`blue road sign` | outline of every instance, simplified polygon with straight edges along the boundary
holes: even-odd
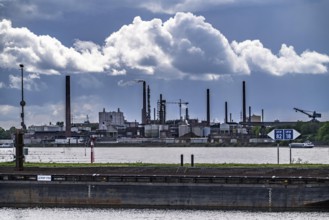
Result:
[[[300,134],[300,133],[293,129],[274,129],[267,135],[270,137],[274,140],[282,141],[287,140],[293,140],[297,138]]]
[[[274,139],[277,140],[283,140],[284,138],[284,130],[282,129],[275,129],[274,132]]]

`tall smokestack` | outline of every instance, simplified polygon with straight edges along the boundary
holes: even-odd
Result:
[[[263,123],[264,121],[264,109],[262,109],[262,119],[261,119]]]
[[[147,89],[147,111],[148,109],[147,114],[147,123],[150,123],[151,119],[151,112],[150,97],[150,88],[148,84]]]
[[[162,124],[163,111],[162,108],[162,94],[160,94],[160,96],[158,106],[158,110],[159,124]]]
[[[246,92],[245,81],[243,81],[243,123],[246,123]]]
[[[185,118],[188,122],[189,118],[188,107],[187,109],[186,107],[185,114]]]
[[[228,123],[228,106],[226,101],[225,104],[225,123]]]
[[[207,124],[209,127],[210,123],[210,91],[211,90],[207,89]]]
[[[68,74],[66,77],[66,131],[65,133],[66,137],[71,137],[71,109],[70,92],[70,77]]]
[[[146,114],[147,114],[146,111],[146,101],[147,103],[146,96],[146,81],[143,81],[143,100],[142,115],[142,124],[146,124],[146,117],[147,119]]]

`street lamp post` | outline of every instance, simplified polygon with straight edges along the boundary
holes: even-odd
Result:
[[[24,98],[24,94],[23,79],[23,71],[24,65],[22,64],[19,65],[21,69],[21,97],[22,99],[20,103],[22,111],[21,114],[22,123],[21,121],[22,130],[24,131],[26,130],[26,126],[24,122],[24,107],[26,103],[25,104]]]
[[[22,128],[21,130],[17,130],[15,138],[16,157],[16,170],[21,171],[23,170],[24,154],[23,156],[24,138],[24,133],[26,130],[26,126],[24,122],[24,107],[26,103],[25,104],[24,97],[23,78],[23,71],[24,65],[22,64],[20,64],[21,72],[21,97],[22,99],[20,103],[22,111],[21,113],[21,117],[22,121],[21,124]]]

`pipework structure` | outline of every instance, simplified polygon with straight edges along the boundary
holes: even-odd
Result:
[[[166,100],[163,99],[162,94],[160,94],[160,99],[158,103],[158,113],[159,123],[161,124],[165,124],[166,122]]]
[[[146,82],[147,81],[141,80],[136,81],[139,83],[142,83],[142,87],[143,101],[141,113],[141,123],[145,125],[146,123],[147,125],[147,117],[148,119],[147,112],[147,93],[146,95],[147,91]]]

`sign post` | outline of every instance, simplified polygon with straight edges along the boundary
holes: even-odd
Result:
[[[297,131],[293,129],[275,129],[268,133],[268,136],[272,139],[276,141],[290,141],[295,139],[300,136],[300,133]],[[277,145],[277,162],[279,165],[279,142]],[[291,162],[291,148],[290,150],[290,164]]]
[[[93,137],[92,136],[90,141],[91,153],[91,163],[94,163],[94,152],[95,138]]]

